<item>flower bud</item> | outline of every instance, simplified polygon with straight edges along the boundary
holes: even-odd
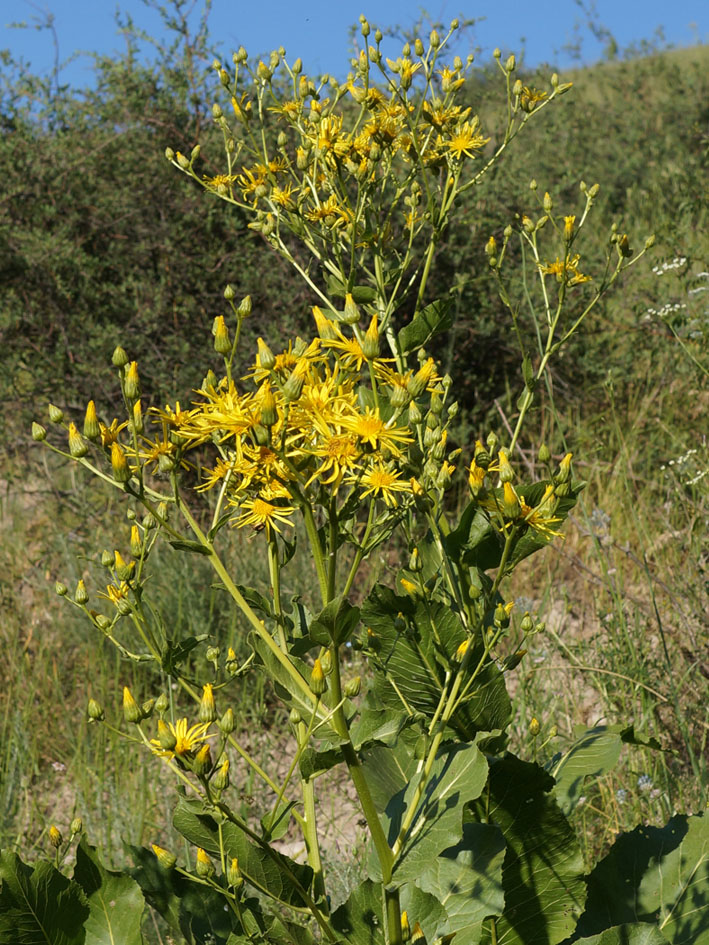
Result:
[[[87,715],[90,720],[98,722],[103,721],[105,717],[104,711],[100,704],[95,699],[89,699],[87,707]]]
[[[152,849],[156,857],[161,868],[167,871],[173,869],[176,863],[176,857],[169,851],[154,844],[152,844]]]
[[[498,453],[499,475],[501,483],[510,483],[514,478],[514,471],[508,460],[507,451],[501,448]]]
[[[33,441],[40,442],[46,439],[46,429],[40,424],[36,422],[32,422],[31,433]]]
[[[269,428],[276,424],[278,420],[278,411],[276,401],[269,384],[266,380],[263,386],[263,394],[261,402],[260,423]]]
[[[313,693],[317,696],[323,695],[327,690],[327,682],[320,659],[316,657],[311,674],[310,681],[310,687]]]
[[[360,319],[360,312],[359,308],[355,302],[351,293],[347,293],[345,296],[345,302],[343,319],[344,323],[350,325],[357,324]]]
[[[156,710],[161,717],[166,712],[169,707],[169,701],[167,696],[163,691],[158,697],[155,703],[155,712]]]
[[[234,299],[236,295],[236,288],[231,284],[227,284],[224,290],[223,295],[226,300],[230,301]]]
[[[553,202],[551,197],[549,193],[545,192],[543,199],[543,206],[544,210],[548,213],[552,210],[553,206]]]
[[[228,885],[238,892],[244,884],[244,879],[239,867],[238,858],[235,857],[230,860],[227,870],[227,881]]]
[[[124,368],[129,362],[128,356],[125,351],[121,346],[117,346],[114,350],[112,356],[112,365],[120,369]]]
[[[72,457],[78,459],[86,455],[88,451],[88,447],[82,436],[78,431],[74,423],[70,423],[68,431],[68,443],[69,451]]]
[[[534,628],[534,623],[529,613],[530,612],[525,612],[520,624],[520,628],[523,633],[528,634],[532,632]]]
[[[237,308],[237,315],[239,319],[248,317],[252,311],[252,299],[250,295],[246,295],[242,300]]]
[[[83,827],[83,820],[79,817],[75,817],[72,821],[70,825],[70,832],[72,837],[82,833]]]
[[[294,706],[289,713],[289,721],[292,726],[296,726],[303,721],[299,711]]]
[[[62,834],[56,826],[52,825],[49,829],[49,839],[51,844],[55,849],[59,849],[62,844],[63,840]]]
[[[208,683],[203,686],[203,692],[200,703],[198,715],[199,721],[203,723],[209,723],[213,722],[217,719],[217,715],[214,698],[212,685]]]
[[[131,477],[131,472],[127,460],[126,455],[120,444],[116,441],[111,444],[111,461],[113,476],[116,481],[121,483],[125,483],[129,481]]]
[[[494,613],[494,622],[498,627],[505,628],[509,626],[510,619],[509,618],[509,611],[507,607],[500,602],[496,607]]]
[[[227,657],[225,664],[226,669],[230,676],[235,676],[239,669],[239,663],[234,650],[230,647],[228,650]]]
[[[156,739],[161,748],[166,751],[172,751],[178,742],[175,735],[171,728],[161,719],[159,719],[157,725],[157,734]]]
[[[276,359],[271,350],[262,338],[258,338],[257,343],[258,352],[257,353],[257,360],[260,367],[266,370],[272,370],[276,363]]]
[[[471,642],[470,638],[466,638],[458,647],[454,655],[454,661],[460,663],[462,662],[469,648]]]
[[[212,332],[214,336],[214,348],[217,353],[225,356],[231,353],[231,343],[228,330],[224,317],[220,315],[215,318],[213,323]]]
[[[378,319],[376,313],[372,318],[369,328],[368,328],[362,343],[362,350],[365,358],[369,361],[376,359],[378,357],[380,349],[380,341],[378,327]]]
[[[132,414],[132,424],[131,424],[133,432],[139,435],[143,433],[144,427],[141,400],[137,400],[133,405]]]
[[[551,456],[549,449],[544,442],[539,449],[538,458],[539,462],[545,465],[549,463]]]
[[[433,29],[430,34],[429,38],[431,47],[434,49],[438,49],[441,43],[440,37],[437,31]]]
[[[230,782],[229,773],[230,763],[228,758],[225,758],[218,770],[212,781],[212,785],[215,790],[222,791],[226,790],[229,786]]]
[[[503,496],[502,509],[505,517],[514,520],[519,516],[521,508],[519,500],[513,487],[509,482],[505,482],[503,486]]]
[[[137,724],[141,721],[142,717],[141,709],[134,698],[128,687],[124,687],[123,692],[123,712],[126,722],[133,724]]]
[[[532,717],[530,721],[528,726],[528,730],[531,736],[536,738],[539,734],[540,730],[540,723],[536,717]]]
[[[215,868],[210,858],[203,848],[198,848],[196,862],[196,872],[199,877],[204,878],[211,878],[216,872]]]
[[[554,478],[554,482],[557,484],[563,484],[568,482],[571,477],[571,462],[573,454],[568,452],[561,461],[557,473]],[[556,492],[559,494],[557,489]]]
[[[79,579],[74,595],[74,601],[80,605],[84,605],[88,602],[89,598],[83,579]]]
[[[130,401],[136,400],[140,395],[140,383],[137,364],[137,361],[132,361],[127,370],[124,385],[124,390],[126,398]]]
[[[154,711],[155,704],[155,700],[156,699],[152,698],[147,700],[142,704],[141,709],[141,715],[142,719],[151,719]]]
[[[344,688],[344,693],[347,698],[354,698],[359,695],[361,688],[361,676],[356,676],[347,682]]]
[[[68,591],[68,587],[63,583],[58,580],[55,584],[55,591],[58,596],[62,597],[67,595]]]
[[[229,735],[235,729],[235,720],[234,713],[231,707],[226,710],[226,711],[217,724],[219,728],[224,735]]]
[[[62,410],[54,405],[49,403],[48,408],[48,414],[49,418],[52,423],[58,424],[62,422],[64,418],[64,414]]]
[[[126,581],[130,579],[135,567],[135,561],[126,562],[118,550],[116,550],[114,554],[114,569],[119,580]]]
[[[197,777],[205,777],[211,772],[213,765],[210,746],[208,743],[204,743],[197,753],[192,762],[192,770]]]
[[[408,914],[406,910],[402,910],[400,919],[401,923],[401,939],[403,943],[407,943],[411,937],[411,931],[408,918]]]
[[[512,73],[516,66],[516,60],[514,54],[511,54],[508,58],[505,64],[505,71],[508,73]]]
[[[172,162],[175,158],[175,153],[173,149],[167,146],[164,153],[167,160]]]

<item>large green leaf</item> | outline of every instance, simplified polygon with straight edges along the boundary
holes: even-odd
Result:
[[[161,867],[152,851],[129,845],[129,850],[136,867],[132,872],[147,901],[163,918],[173,932],[183,937],[188,945],[200,945],[211,936],[216,943],[225,943],[234,929],[230,911],[224,912],[224,897],[210,887],[197,884],[175,870],[166,870]],[[242,915],[245,910],[258,914],[258,905],[255,900],[247,900],[247,904],[242,904]]]
[[[499,828],[486,824],[468,823],[464,825],[462,838],[457,844],[443,851],[415,881],[419,888],[433,895],[446,911],[446,922],[436,933],[440,936],[456,933],[458,941],[471,945],[479,942],[484,918],[501,914],[504,908],[504,894],[502,886],[502,870],[505,853],[505,842]]]
[[[445,848],[454,845],[461,835],[464,805],[480,796],[489,774],[487,760],[475,744],[457,744],[440,750],[434,762],[403,845],[402,851],[394,869],[394,881],[400,883],[415,880],[434,858]],[[406,815],[415,801],[421,778],[420,772],[407,786],[399,802],[400,793],[388,805],[386,813],[390,823],[389,838],[392,843],[399,831],[402,817]]]
[[[398,344],[400,353],[404,355],[412,352],[420,348],[428,342],[430,338],[450,328],[452,323],[451,301],[441,299],[431,303],[413,317],[411,322],[402,328],[398,334]]]
[[[591,937],[574,940],[579,945],[670,945],[668,939],[658,930],[657,926],[644,923],[616,926]]]
[[[312,880],[312,868],[299,864],[274,850],[264,848],[248,838],[243,831],[231,822],[227,822],[222,825],[221,835],[228,858],[237,857],[241,871],[246,881],[261,891],[267,891],[274,898],[286,904],[301,906],[307,905],[300,890],[309,890]],[[173,823],[176,829],[192,843],[210,853],[218,856],[220,852],[220,836],[217,823],[211,815],[205,812],[201,802],[180,798],[174,812]]]
[[[336,931],[346,937],[347,945],[384,945],[384,896],[382,884],[366,880],[352,892],[348,900],[332,914],[332,924]],[[436,898],[409,884],[400,891],[400,911],[405,911],[411,928],[418,922],[428,941],[432,942],[437,930],[445,920],[445,912]]]
[[[484,571],[499,567],[505,543],[503,537],[491,524],[489,515],[473,499],[465,509],[457,526],[444,540],[445,548],[453,558]],[[509,568],[549,543],[554,537],[527,525],[518,530],[507,560]],[[571,486],[569,495],[559,500],[553,516],[559,520],[551,526],[554,531],[559,529],[576,503],[579,494],[586,485],[582,482],[574,482]],[[541,500],[548,482],[542,481],[525,486],[520,486],[517,491],[530,507],[535,507]],[[502,503],[502,489],[497,489],[496,494]]]
[[[406,712],[396,712],[389,709],[371,708],[365,705],[356,721],[351,726],[350,735],[354,747],[357,751],[374,742],[379,742],[386,745],[394,745],[408,718]]]
[[[43,861],[33,868],[26,864],[14,853],[3,851],[0,856],[0,945],[84,945],[86,938],[84,924],[89,915],[87,900],[80,886],[57,871],[49,861]]]
[[[312,715],[314,704],[305,690],[296,683],[283,665],[270,648],[256,633],[250,633],[249,638],[250,644],[258,655],[265,668],[266,676],[272,681],[277,694],[284,704],[291,708],[296,707],[305,719],[309,719]],[[309,677],[309,671],[305,663],[297,657],[290,655],[289,659],[306,683]]]
[[[359,622],[360,611],[340,595],[328,604],[312,622],[310,626],[310,636],[312,640],[323,646],[328,646],[332,643],[341,644],[348,640]]]
[[[555,945],[571,934],[582,911],[586,892],[583,874],[583,859],[573,831],[551,793],[553,779],[536,764],[526,763],[508,754],[505,758],[491,760],[488,786],[482,797],[471,805],[472,816],[479,822],[498,825],[508,846],[503,865],[502,881],[505,897],[505,911],[495,922],[498,945]]]
[[[455,665],[453,656],[466,634],[456,613],[441,602],[416,602],[408,597],[400,597],[388,588],[377,584],[362,607],[362,620],[372,631],[377,642],[377,656],[372,661],[376,675],[373,695],[382,707],[396,710],[419,711],[431,719],[439,706],[447,669]],[[478,676],[466,699],[455,712],[449,724],[464,741],[472,741],[477,732],[505,728],[510,718],[510,703],[502,675],[493,662],[488,662]],[[470,665],[476,664],[475,653]]]
[[[667,940],[675,945],[709,945],[709,820],[702,814],[693,816],[676,815],[662,828],[641,826],[617,839],[607,856],[597,864],[588,879],[588,898],[586,910],[579,923],[579,934],[590,935],[620,924],[642,922],[657,924]]]
[[[94,848],[83,837],[76,851],[76,864],[73,878],[81,887],[87,897],[90,913],[85,923],[86,937],[84,945],[142,945],[141,923],[145,905],[145,900],[138,884],[126,873],[110,871],[103,866]]]
[[[577,738],[559,759],[555,759],[548,769],[556,781],[554,792],[558,803],[565,815],[569,815],[576,806],[583,793],[585,780],[589,777],[599,777],[612,769],[619,759],[622,743],[621,734],[606,727],[599,726],[576,734]]]

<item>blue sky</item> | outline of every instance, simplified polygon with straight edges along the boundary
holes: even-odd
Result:
[[[486,59],[496,45],[506,52],[525,48],[525,60],[530,66],[549,61],[563,68],[574,63],[566,47],[582,37],[582,62],[592,62],[601,56],[603,47],[584,25],[589,17],[575,0],[475,0],[430,0],[425,5],[397,0],[269,0],[213,0],[210,29],[215,45],[228,53],[242,43],[254,57],[283,44],[291,61],[300,55],[308,73],[331,72],[341,77],[347,72],[350,47],[349,28],[362,12],[380,27],[399,25],[410,28],[421,9],[428,9],[433,17],[446,23],[455,17],[477,19],[461,52],[467,54],[471,45]],[[44,10],[54,13],[60,60],[67,60],[73,53],[91,51],[107,53],[124,48],[113,18],[117,7],[130,14],[137,25],[154,34],[160,31],[160,17],[139,0],[0,0],[0,47],[27,61],[35,72],[50,71],[55,55],[50,33],[32,27]],[[667,42],[677,46],[709,42],[709,0],[598,0],[594,3],[586,0],[582,7],[595,10],[596,22],[611,31],[621,49],[652,37],[660,27]],[[63,70],[62,79],[78,87],[91,81],[90,58],[80,55]],[[9,23],[24,20],[29,29],[11,29]],[[194,20],[203,6],[203,0],[194,0]],[[393,44],[390,52],[395,55],[398,50]]]

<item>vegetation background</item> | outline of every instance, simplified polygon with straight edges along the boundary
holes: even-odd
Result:
[[[517,669],[517,752],[531,758],[563,750],[578,726],[622,722],[659,741],[663,752],[628,747],[620,768],[585,785],[585,800],[573,814],[590,860],[638,821],[663,824],[674,811],[702,810],[706,806],[707,688],[709,457],[706,417],[709,411],[709,56],[705,47],[673,51],[647,47],[568,76],[576,88],[529,130],[525,141],[474,191],[438,252],[434,285],[456,283],[456,325],[435,351],[453,377],[462,409],[458,433],[461,443],[514,421],[518,365],[507,318],[485,263],[484,245],[508,217],[527,208],[530,178],[572,204],[581,178],[602,184],[596,219],[605,218],[642,240],[653,231],[657,237],[652,262],[636,267],[567,350],[537,408],[537,427],[555,456],[569,449],[589,486],[563,541],[518,573],[520,605],[546,621],[547,629]],[[169,842],[170,828],[161,783],[108,730],[87,727],[86,698],[116,704],[122,685],[145,686],[52,592],[56,578],[70,582],[101,566],[90,549],[114,543],[111,499],[31,449],[30,423],[45,418],[49,400],[81,411],[92,397],[109,413],[120,392],[108,363],[117,342],[141,357],[142,384],[154,407],[189,396],[196,385],[193,352],[209,344],[213,316],[223,313],[223,287],[229,282],[255,302],[243,350],[251,351],[259,334],[273,344],[309,321],[312,300],[237,213],[188,184],[163,158],[166,144],[188,152],[198,139],[210,154],[212,83],[207,26],[195,34],[177,28],[174,43],[146,61],[135,56],[137,35],[122,56],[95,59],[95,84],[80,91],[32,74],[5,52],[0,62],[0,372],[2,473],[0,504],[0,844],[27,855],[46,846],[50,823],[65,829],[77,813],[108,860],[122,859],[122,843]],[[184,581],[185,562],[164,552],[161,586],[155,590],[179,635],[207,633],[214,643],[240,649],[240,630],[204,580]],[[266,757],[279,751],[279,720],[268,691],[247,676],[238,725]],[[343,810],[332,791],[332,852],[347,887],[352,835],[338,837]],[[484,65],[470,82],[470,101],[485,102],[481,118],[495,115],[494,86]],[[256,584],[248,542],[234,535],[234,552]],[[538,736],[528,730],[532,717],[541,723]],[[241,801],[254,803],[246,783]],[[526,463],[535,458],[522,443]]]

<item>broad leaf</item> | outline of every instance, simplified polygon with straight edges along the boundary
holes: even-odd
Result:
[[[320,751],[310,748],[306,748],[301,755],[299,762],[299,766],[302,777],[307,780],[317,777],[343,761],[342,752],[336,748]]]
[[[186,660],[189,655],[197,646],[208,638],[208,634],[202,634],[198,636],[190,636],[181,641],[167,640],[162,648],[161,655],[161,666],[164,672],[170,675],[180,675],[177,672],[178,667]]]
[[[95,849],[83,837],[76,851],[76,864],[73,878],[81,887],[87,897],[90,913],[85,923],[86,938],[84,945],[142,945],[141,923],[145,905],[144,897],[136,881],[125,873],[106,870],[99,858]]]
[[[163,918],[173,932],[183,937],[188,945],[200,945],[211,936],[220,945],[225,942],[234,930],[244,931],[232,922],[231,913],[224,911],[224,898],[214,889],[195,883],[175,870],[164,870],[151,850],[130,846],[128,849],[136,866],[132,874],[142,891],[146,900]],[[254,922],[253,916],[259,914],[257,901],[252,899],[242,903],[242,914],[247,911]]]
[[[48,861],[41,862],[34,868],[27,865],[14,853],[3,851],[0,856],[0,945],[85,945],[84,923],[90,914],[87,900],[80,886],[63,875]]]
[[[484,918],[501,914],[504,908],[504,893],[502,887],[502,869],[505,852],[505,842],[498,827],[483,824],[469,823],[464,825],[462,838],[457,844],[443,851],[420,876],[416,881],[417,886],[435,897],[445,909],[447,918],[444,926],[438,929],[438,936],[455,933],[468,945],[475,945],[480,939]]]
[[[457,614],[441,602],[415,602],[409,597],[399,597],[388,588],[377,584],[362,607],[362,620],[372,631],[377,644],[377,655],[372,661],[376,674],[373,697],[385,708],[406,712],[419,711],[431,719],[438,708],[448,667],[455,666],[454,654],[466,635]],[[505,728],[510,718],[510,703],[502,675],[492,661],[488,661],[479,674],[466,699],[457,709],[449,724],[464,741],[472,741],[477,732]],[[474,653],[471,666],[478,662]]]
[[[579,945],[670,945],[670,943],[654,924],[638,923],[640,924],[616,926],[591,937],[574,940]]]
[[[452,323],[451,300],[436,300],[414,316],[411,322],[402,328],[398,334],[398,343],[400,354],[406,355],[422,347],[434,336],[449,329]]]
[[[565,815],[569,815],[574,809],[583,793],[585,780],[589,777],[598,777],[610,771],[616,764],[619,758],[622,743],[620,734],[605,727],[597,727],[581,733],[575,741],[564,753],[560,759],[554,761],[548,769],[556,781],[554,792],[558,803]]]
[[[303,689],[297,685],[286,669],[262,639],[255,633],[250,633],[249,638],[250,644],[260,658],[266,670],[266,675],[273,683],[276,693],[283,702],[291,708],[296,707],[305,719],[309,719],[313,711],[314,703]],[[305,663],[296,657],[290,654],[289,659],[306,683],[309,677],[309,671]]]
[[[662,828],[640,827],[619,837],[606,857],[597,864],[588,879],[589,892],[586,910],[578,925],[579,934],[588,935],[599,932],[613,925],[640,922],[656,923],[664,936],[674,945],[709,945],[709,821],[705,815],[693,815],[676,815]]]
[[[241,871],[246,881],[256,889],[269,894],[274,898],[286,904],[301,906],[306,906],[301,890],[309,890],[312,880],[312,868],[301,865],[274,850],[257,844],[246,836],[243,831],[232,823],[227,822],[222,825],[222,835],[226,855],[230,858],[237,857]],[[201,803],[180,798],[173,817],[173,825],[190,842],[216,856],[220,854],[220,836],[217,822],[205,812]]]
[[[341,596],[338,596],[326,606],[312,622],[310,626],[310,637],[316,642],[323,646],[328,646],[332,643],[341,644],[347,641],[351,636],[359,622],[360,611]]]
[[[501,759],[491,760],[488,786],[482,798],[470,805],[472,813],[477,822],[498,825],[508,846],[503,865],[502,881],[505,897],[505,911],[495,922],[498,945],[555,945],[571,934],[582,911],[586,892],[583,877],[583,860],[573,831],[550,792],[554,780],[537,765],[523,762],[511,755]]]
[[[391,746],[395,743],[408,718],[406,712],[396,712],[391,710],[365,707],[351,727],[350,732],[351,739],[355,749],[359,751],[364,747],[376,742]]]
[[[175,539],[176,540],[168,539],[168,543],[176,550],[198,554],[204,556],[210,556],[214,553],[212,549],[198,541]]]
[[[347,945],[384,945],[384,893],[382,884],[366,880],[350,894],[350,898],[332,914],[332,924],[336,931],[346,938]],[[409,924],[411,928],[418,922],[429,943],[433,941],[436,931],[445,920],[445,913],[442,907],[434,897],[409,884],[400,891],[400,908],[407,913]]]
[[[461,835],[463,810],[465,804],[479,796],[487,780],[488,766],[486,759],[475,744],[460,744],[440,750],[437,755],[417,806],[417,810],[403,845],[401,854],[394,871],[394,880],[399,883],[414,880],[440,851],[453,844]],[[415,800],[420,779],[419,775],[408,785],[404,794],[402,816],[408,812]],[[393,816],[390,827],[390,841],[393,842],[400,826],[400,816],[396,799],[391,807]]]

